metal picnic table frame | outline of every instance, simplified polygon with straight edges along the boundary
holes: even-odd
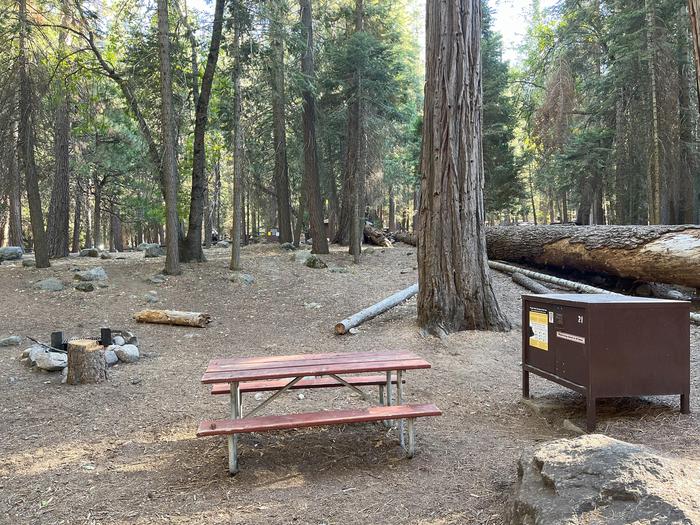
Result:
[[[379,388],[379,405],[392,407],[394,374],[396,372],[396,405],[403,404],[403,388],[404,374],[407,370],[426,369],[431,367],[430,363],[416,355],[408,352],[361,352],[359,353],[339,353],[305,354],[251,358],[213,359],[209,364],[201,382],[207,384],[228,383],[230,387],[230,415],[234,420],[253,416],[306,377],[330,377],[342,385],[356,392],[368,403],[373,404],[367,393],[340,376],[346,374],[373,372],[385,372],[387,381]],[[284,386],[278,389],[244,415],[242,408],[242,398],[240,386],[242,382],[292,378]],[[414,419],[410,418],[407,425],[408,447],[405,442],[404,419],[400,419],[398,423],[401,445],[411,457],[415,450],[415,434]],[[238,434],[227,435],[228,449],[229,471],[233,473],[238,471]]]

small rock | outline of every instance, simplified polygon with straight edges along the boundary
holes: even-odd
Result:
[[[414,270],[411,268],[404,268],[400,270],[400,274],[407,274],[412,272]]]
[[[111,366],[117,363],[119,359],[114,350],[114,345],[112,345],[106,349],[104,353],[105,355],[105,359],[107,366]]]
[[[578,426],[574,424],[568,419],[564,419],[563,423],[562,421],[562,426],[564,429],[574,433],[578,435],[585,435],[586,433],[583,429]]]
[[[229,277],[230,282],[238,283],[242,285],[249,286],[255,283],[256,279],[251,275],[246,273],[236,272]]]
[[[36,261],[33,259],[23,259],[22,262],[22,266],[24,267],[31,268],[36,267]]]
[[[409,256],[413,255],[413,252],[410,251],[405,253],[407,254],[405,255]]]
[[[15,346],[19,345],[22,341],[22,337],[20,336],[11,336],[0,339],[0,347]]]
[[[145,257],[148,258],[164,256],[165,253],[161,246],[156,244],[148,246],[144,251]]]
[[[132,377],[131,379],[130,377],[130,383],[133,385],[141,384],[142,380],[141,378]]]
[[[50,277],[39,281],[34,284],[34,287],[42,290],[49,291],[60,291],[64,289],[63,283],[58,279],[54,277]]]
[[[349,273],[349,272],[348,268],[344,267],[333,267],[328,270],[332,273],[339,273],[344,274]]]
[[[166,277],[164,275],[160,274],[156,274],[148,278],[147,281],[156,284],[161,284],[165,282],[166,281]]]
[[[319,257],[313,254],[311,254],[306,260],[304,264],[309,268],[320,269],[327,268],[327,264]]]
[[[374,253],[376,249],[369,247],[368,248],[364,248],[362,251],[362,253],[366,255],[370,255]]]
[[[104,269],[100,266],[83,271],[79,271],[74,274],[74,279],[82,281],[106,281],[108,278],[107,274]]]
[[[111,253],[107,252],[101,252],[100,254],[100,258],[104,260],[112,259],[113,257]]]
[[[132,363],[138,361],[139,357],[140,357],[138,347],[134,345],[130,344],[125,344],[127,345],[120,346],[115,349],[115,352],[119,360],[126,363]]]
[[[318,303],[312,302],[310,303],[304,303],[304,307],[307,309],[318,309],[322,308],[322,305]]]
[[[24,253],[22,247],[18,246],[7,246],[5,247],[0,247],[0,261],[21,260]]]
[[[299,400],[303,400],[305,399],[305,395],[303,393],[299,393],[298,395],[297,393],[297,397]]]
[[[92,257],[96,258],[99,257],[100,253],[98,249],[96,248],[85,248],[80,251],[79,254],[80,257]]]
[[[68,370],[67,367],[62,370],[62,377],[61,384],[65,384],[67,381],[67,374]]]
[[[228,241],[223,240],[216,242],[216,247],[227,248],[231,245],[230,244]]]
[[[119,346],[123,346],[126,342],[125,338],[120,335],[117,335],[112,338],[113,345]]]
[[[357,335],[359,333],[359,329],[358,329],[354,327],[348,330],[348,333],[352,335]]]
[[[95,285],[91,282],[81,282],[77,284],[76,283],[75,288],[76,290],[84,292],[91,292],[95,290]]]
[[[295,245],[294,247],[294,244],[288,242],[280,245],[280,248],[287,251],[294,251],[297,249]]]
[[[264,399],[264,394],[261,392],[259,392],[255,394],[254,398],[256,401],[260,401]]]
[[[153,291],[149,291],[144,295],[144,299],[145,299],[147,303],[157,303],[159,300],[157,293],[157,292]]]
[[[55,371],[64,369],[67,365],[67,355],[62,353],[48,351],[50,352],[45,352],[38,355],[36,361],[36,366],[41,369],[48,371]]]

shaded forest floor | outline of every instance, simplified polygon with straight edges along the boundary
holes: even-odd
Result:
[[[340,247],[324,258],[333,266],[348,266],[348,274],[306,268],[275,246],[250,246],[243,249],[243,267],[257,279],[251,287],[228,281],[228,249],[209,249],[207,264],[185,266],[184,274],[157,285],[145,280],[160,271],[164,260],[143,259],[142,253],[125,253],[125,259],[103,260],[69,258],[46,270],[0,266],[0,335],[29,335],[46,341],[51,331],[61,329],[68,335],[97,336],[102,325],[135,331],[145,356],[138,363],[113,366],[108,383],[75,387],[60,384],[61,375],[30,370],[18,360],[22,347],[0,348],[3,366],[0,370],[0,523],[193,524],[197,523],[278,524],[419,523],[499,523],[516,474],[517,459],[524,448],[548,440],[573,436],[563,422],[584,426],[585,410],[580,396],[533,376],[534,408],[520,401],[520,288],[499,273],[494,275],[497,296],[516,327],[509,333],[460,333],[443,340],[420,337],[415,326],[415,299],[360,327],[358,335],[337,337],[332,330],[337,321],[417,280],[415,248],[400,244],[388,250],[374,249],[357,268]],[[225,416],[229,399],[213,398],[199,380],[211,357],[402,349],[418,353],[433,364],[433,369],[407,373],[406,397],[409,402],[435,402],[444,412],[443,417],[418,420],[415,459],[405,460],[394,433],[379,425],[360,425],[242,436],[240,475],[228,477],[225,439],[193,437],[200,418]],[[665,454],[700,460],[700,329],[692,327],[692,415],[679,415],[677,397],[599,401],[599,431],[616,438],[649,445]],[[150,289],[159,292],[158,308],[205,311],[212,315],[213,323],[204,329],[135,324],[131,314],[147,306],[144,296]],[[269,411],[305,411],[361,405],[359,398],[347,389],[324,389],[290,394],[269,407]],[[73,267],[103,266],[110,277],[109,287],[90,293],[76,291],[44,292],[31,287],[39,279],[53,275],[69,283]]]

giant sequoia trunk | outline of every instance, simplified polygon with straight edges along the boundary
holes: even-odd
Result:
[[[418,323],[424,330],[436,334],[469,329],[508,329],[510,324],[500,310],[492,288],[487,262],[485,233],[483,192],[484,178],[481,140],[482,98],[480,46],[481,18],[481,0],[455,0],[450,2],[427,2],[426,76],[422,146],[422,170],[418,238],[419,287],[418,302]]]
[[[202,229],[204,214],[204,207],[205,193],[207,182],[205,173],[206,159],[205,134],[208,123],[208,110],[214,76],[217,64],[222,35],[224,0],[216,0],[214,19],[208,57],[202,81],[201,90],[196,100],[194,138],[193,139],[193,157],[192,180],[189,216],[187,235],[180,251],[180,256],[183,261],[204,261],[205,257],[202,249]]]
[[[315,71],[313,49],[313,33],[311,0],[299,0],[301,21],[306,37],[306,44],[302,55],[301,64],[302,74],[304,78],[304,86],[302,91],[303,103],[303,111],[302,116],[304,135],[304,167],[303,184],[305,196],[304,200],[308,211],[312,237],[312,253],[325,254],[329,253],[323,217],[323,207],[320,189],[316,132],[316,103],[313,88],[313,83],[315,79]]]

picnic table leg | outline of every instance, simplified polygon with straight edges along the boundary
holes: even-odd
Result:
[[[229,474],[234,475],[239,471],[238,466],[237,446],[238,434],[228,435]],[[231,383],[230,391],[231,409],[231,415],[232,419],[239,419],[241,416],[241,402],[240,387],[238,382]]]
[[[384,404],[384,392],[385,386],[386,385],[383,384],[379,385],[379,405],[383,406]]]
[[[397,405],[403,405],[403,389],[402,374],[402,370],[397,370],[397,393],[396,397]],[[399,422],[400,444],[402,448],[405,448],[404,433],[404,419],[400,419]]]
[[[414,457],[415,453],[415,418],[408,418],[408,442],[407,457],[410,458]]]
[[[392,406],[392,372],[387,370],[386,375],[386,406]],[[393,426],[391,421],[387,420],[383,423],[388,427]]]

